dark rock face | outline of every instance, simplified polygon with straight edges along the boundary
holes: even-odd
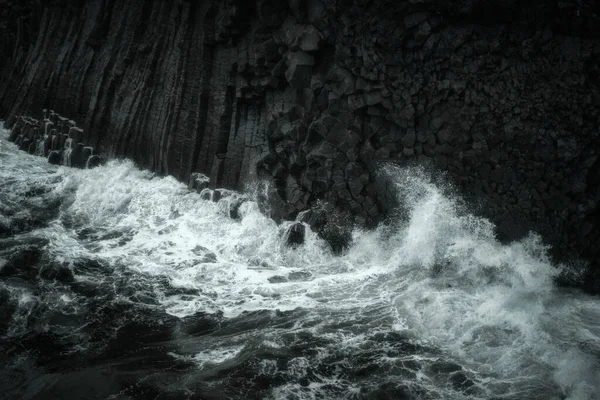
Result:
[[[289,227],[285,233],[285,242],[288,247],[296,247],[303,244],[305,240],[305,236],[306,230],[305,226],[301,222],[296,222]]]
[[[281,218],[290,218],[324,200],[366,225],[380,221],[390,209],[389,194],[376,180],[379,162],[425,163],[445,172],[482,213],[497,223],[502,239],[517,238],[534,228],[564,256],[574,251],[597,263],[600,255],[600,131],[600,18],[598,1],[473,1],[310,0],[285,2],[272,0],[184,1],[135,0],[113,1],[85,0],[81,1],[23,2],[0,1],[1,60],[0,115],[12,123],[18,115],[52,109],[83,124],[84,130],[74,143],[88,143],[107,156],[128,156],[145,167],[186,180],[200,172],[210,181],[192,185],[237,188],[258,175],[271,179],[285,207],[277,207]]]

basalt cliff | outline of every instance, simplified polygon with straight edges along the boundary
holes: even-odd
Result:
[[[538,231],[563,259],[581,255],[593,266],[584,280],[587,288],[599,292],[600,224],[600,10],[598,1],[436,0],[172,0],[74,0],[38,1],[0,0],[0,115],[11,127],[21,115],[42,115],[42,109],[52,110],[81,125],[78,139],[105,157],[130,157],[142,167],[195,184],[199,173],[209,178],[200,184],[237,189],[256,178],[271,180],[278,218],[292,218],[322,201],[351,216],[356,223],[371,225],[382,221],[395,204],[385,180],[377,178],[384,162],[441,170],[477,210],[498,225],[498,237],[507,240],[519,238],[531,230]]]

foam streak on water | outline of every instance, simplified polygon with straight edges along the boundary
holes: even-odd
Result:
[[[0,158],[0,242],[0,287],[15,306],[5,336],[7,346],[37,346],[26,339],[51,334],[63,348],[60,357],[78,357],[78,373],[109,388],[106,396],[124,392],[130,398],[144,398],[144,393],[178,396],[204,395],[208,398],[394,398],[501,399],[594,399],[600,391],[600,299],[554,287],[553,281],[562,267],[551,264],[541,239],[534,234],[506,246],[495,240],[493,223],[470,214],[420,170],[388,168],[387,175],[396,183],[404,213],[386,225],[371,231],[356,229],[350,249],[338,257],[309,228],[305,245],[292,249],[285,246],[283,236],[290,223],[277,224],[260,212],[256,201],[246,201],[240,208],[241,220],[232,220],[220,204],[203,199],[173,179],[137,169],[130,161],[114,161],[90,171],[45,165],[44,160],[18,151],[12,144],[3,143]],[[5,394],[31,393],[31,382],[54,371],[42,356],[47,348],[2,359],[15,371],[33,358],[21,385],[11,386]],[[101,366],[116,365],[117,361],[144,371],[133,384],[113,369],[107,384],[96,370]],[[40,256],[33,262],[40,271],[27,275],[24,260],[16,272],[6,266],[26,248]],[[55,379],[35,395],[61,394],[61,383],[73,378],[75,372],[53,375]],[[73,281],[44,276],[47,266],[64,265],[73,275]]]

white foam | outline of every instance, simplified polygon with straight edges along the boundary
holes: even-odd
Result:
[[[49,240],[48,250],[59,260],[68,262],[78,258],[98,259],[113,266],[121,264],[142,275],[165,276],[173,287],[190,289],[194,295],[158,294],[167,312],[180,318],[199,313],[221,313],[228,319],[256,310],[308,310],[294,329],[308,326],[313,334],[328,338],[335,349],[360,349],[374,332],[400,332],[440,349],[478,377],[491,397],[521,392],[556,395],[557,389],[570,399],[590,399],[600,391],[600,319],[596,311],[600,301],[585,295],[557,290],[552,282],[562,267],[552,265],[546,255],[546,248],[535,234],[505,246],[495,239],[493,223],[469,214],[450,196],[418,170],[389,169],[389,176],[396,182],[406,212],[394,224],[371,231],[355,230],[351,248],[342,256],[334,256],[317,236],[308,228],[306,244],[292,250],[284,245],[283,234],[290,223],[278,224],[261,214],[255,201],[247,201],[240,208],[241,221],[229,219],[223,205],[205,200],[173,179],[138,170],[130,161],[113,161],[92,170],[55,169],[55,176],[61,176],[60,182],[53,184],[53,192],[72,199],[62,206],[62,218],[74,219],[94,233],[94,240],[79,239],[79,234],[58,221],[41,231]],[[320,383],[311,383],[308,389],[292,384],[276,389],[275,394],[295,394],[302,398],[312,398],[327,385],[355,390],[350,383],[323,377]],[[198,364],[220,363],[237,356],[242,348],[222,346],[197,354]],[[286,371],[300,377],[307,365],[318,360],[292,359]],[[263,332],[265,340],[277,343],[277,329]],[[387,365],[398,361],[391,357],[380,360]],[[333,329],[329,326],[352,326],[352,330]],[[264,365],[264,371],[275,373],[272,365]],[[424,386],[429,383],[420,371]]]

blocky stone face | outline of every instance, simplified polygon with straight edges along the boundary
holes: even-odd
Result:
[[[427,164],[445,172],[482,214],[497,222],[501,238],[517,238],[534,228],[563,255],[575,251],[597,261],[600,255],[600,133],[600,17],[592,12],[598,1],[526,3],[510,0],[485,1],[485,8],[475,1],[306,0],[285,2],[272,0],[154,1],[130,0],[115,2],[88,0],[42,6],[35,2],[0,1],[2,48],[0,92],[0,115],[12,123],[16,115],[37,112],[49,107],[85,125],[81,140],[109,156],[128,156],[143,166],[187,181],[192,173],[206,174],[212,187],[242,188],[243,182],[260,175],[270,178],[287,206],[278,207],[280,217],[291,217],[322,199],[355,216],[358,222],[372,224],[381,220],[392,206],[387,188],[376,179],[380,161]],[[21,23],[12,19],[14,13],[22,13]]]

